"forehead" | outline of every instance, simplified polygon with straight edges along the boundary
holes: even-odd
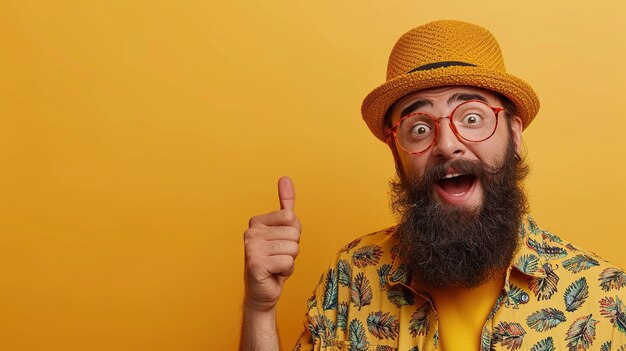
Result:
[[[465,86],[451,86],[445,87],[431,88],[417,91],[406,95],[394,103],[389,111],[389,115],[392,121],[399,119],[402,111],[416,102],[420,100],[428,101],[432,104],[423,105],[425,110],[431,105],[436,107],[447,104],[449,98],[456,94],[479,95],[485,99],[490,105],[500,107],[501,104],[495,93],[489,90],[475,87]]]

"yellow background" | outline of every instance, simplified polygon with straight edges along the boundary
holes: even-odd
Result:
[[[306,299],[337,250],[353,238],[394,223],[387,204],[387,182],[393,174],[392,158],[385,146],[370,135],[359,114],[362,97],[383,81],[387,57],[395,40],[411,27],[436,19],[451,18],[467,20],[487,27],[500,39],[509,71],[530,82],[543,100],[539,116],[524,135],[533,172],[526,184],[533,212],[540,225],[624,267],[625,159],[626,6],[623,1],[574,3],[567,1],[490,2],[486,1],[167,1],[90,0],[63,1],[1,0],[0,11],[0,350],[234,350],[238,342],[243,262],[242,235],[250,216],[277,209],[276,180],[281,175],[293,176],[297,193],[296,209],[304,226],[300,255],[279,307],[279,324],[284,346],[289,350],[301,328]]]

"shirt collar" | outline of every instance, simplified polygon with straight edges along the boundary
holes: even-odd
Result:
[[[531,216],[527,215],[520,225],[519,234],[519,246],[516,253],[513,258],[511,268],[514,268],[521,273],[530,277],[545,278],[550,271],[556,267],[557,260],[566,256],[567,252],[561,239],[553,234],[540,228]],[[507,273],[507,282],[508,278],[509,273]]]

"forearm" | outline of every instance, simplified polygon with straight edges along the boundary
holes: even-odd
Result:
[[[276,313],[275,308],[265,311],[256,310],[244,304],[243,309],[243,319],[239,351],[280,351],[280,344],[276,324]]]

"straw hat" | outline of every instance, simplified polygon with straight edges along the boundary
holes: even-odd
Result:
[[[387,71],[387,81],[367,95],[363,102],[361,109],[363,118],[374,135],[382,141],[386,141],[384,119],[386,111],[395,102],[407,94],[423,89],[446,86],[471,86],[483,88],[498,92],[509,98],[516,106],[518,116],[523,120],[523,128],[527,127],[537,114],[540,104],[537,95],[526,82],[506,72],[501,50],[494,36],[482,27],[461,21],[443,20],[429,23],[415,28],[404,34],[395,45],[390,55]]]

